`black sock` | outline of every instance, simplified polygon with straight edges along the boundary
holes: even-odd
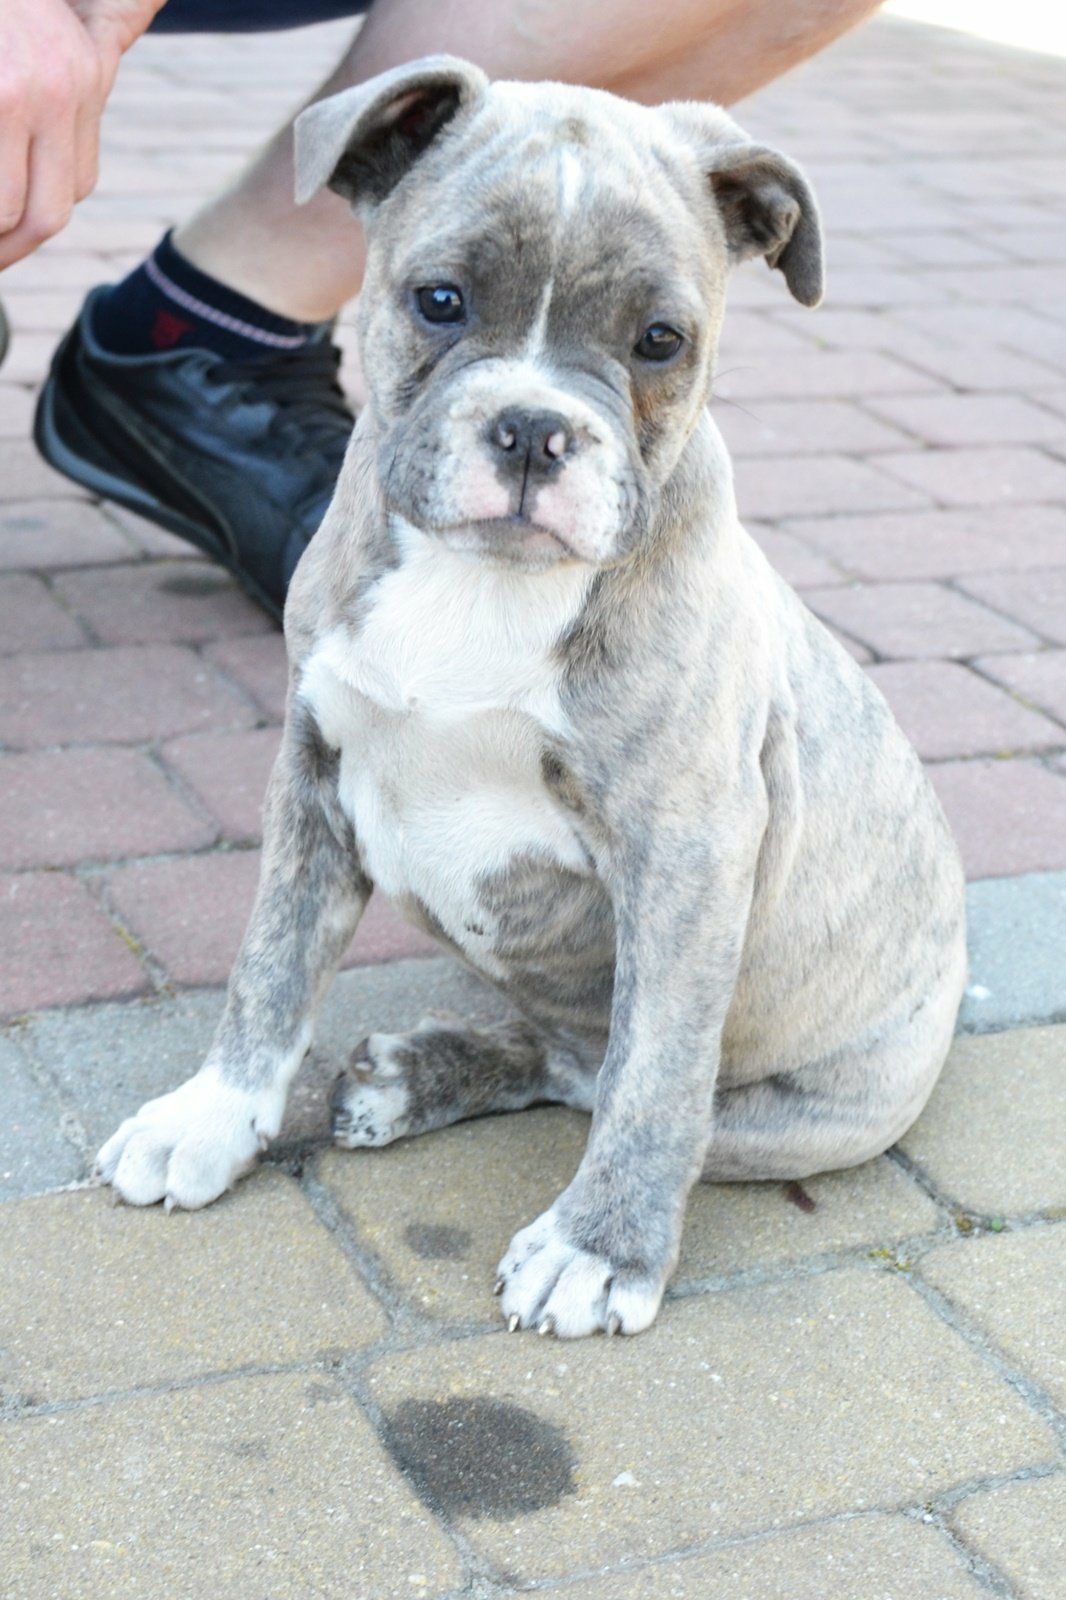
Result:
[[[99,296],[93,305],[92,330],[105,350],[116,355],[152,354],[183,347],[207,348],[228,359],[268,358],[299,348],[321,335],[324,324],[297,322],[275,314],[193,266],[175,249],[169,231],[149,257],[123,280]]]

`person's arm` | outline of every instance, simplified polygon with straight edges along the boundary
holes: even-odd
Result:
[[[123,52],[145,31],[165,0],[4,0],[0,8],[0,270],[23,257],[65,226],[75,204],[93,190],[97,175],[100,121]]]

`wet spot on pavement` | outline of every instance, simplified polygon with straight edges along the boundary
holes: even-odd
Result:
[[[445,1224],[437,1224],[422,1222],[412,1222],[404,1229],[404,1236],[408,1246],[415,1255],[427,1260],[461,1260],[469,1250],[472,1240],[468,1230]]]
[[[164,579],[159,586],[161,592],[183,597],[196,597],[207,596],[232,587],[232,581],[225,574],[205,572],[175,574]]]
[[[453,1400],[406,1400],[385,1418],[385,1442],[397,1464],[427,1503],[444,1514],[503,1520],[553,1505],[574,1491],[574,1456],[563,1431],[516,1404],[481,1398]]]

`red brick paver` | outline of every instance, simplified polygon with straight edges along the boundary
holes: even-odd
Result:
[[[160,642],[194,642],[242,633],[263,633],[276,627],[221,568],[205,562],[163,561],[61,575],[56,581],[56,591],[102,642],[117,644]]]
[[[876,580],[946,578],[987,571],[1020,571],[1066,563],[1066,509],[1054,506],[1019,506],[1008,511],[980,509],[788,520],[782,525],[798,538],[817,549],[855,577]]]
[[[128,995],[147,987],[147,978],[138,960],[80,882],[62,873],[32,872],[0,877],[0,1018],[34,1008]]]
[[[210,843],[216,834],[215,826],[192,810],[144,755],[128,750],[104,747],[0,756],[0,866],[13,868],[80,863],[150,853],[196,849]]]
[[[1023,705],[958,663],[947,661],[909,661],[872,665],[869,673],[887,699],[899,723],[924,759],[937,760],[958,756],[1055,750],[1063,743],[1062,727]]]
[[[735,459],[745,456],[790,455],[802,453],[858,455],[907,447],[907,435],[854,405],[831,399],[781,402],[760,401],[745,409],[726,406],[714,407],[715,418]],[[913,397],[898,403],[904,411],[913,401]]]
[[[1025,700],[1066,724],[1066,650],[1048,650],[1037,653],[979,658],[975,664],[980,670],[1008,687]]]
[[[788,532],[766,524],[748,523],[748,529],[773,566],[790,584],[799,589],[845,581],[845,575],[822,555]]]
[[[73,743],[101,744],[141,742],[207,728],[239,728],[255,720],[255,711],[225,683],[209,664],[185,649],[169,645],[24,654],[0,660],[0,743],[26,748]]]
[[[929,771],[961,848],[965,867],[969,878],[995,877],[1066,868],[1066,773],[1061,776],[1034,760],[973,760],[936,764]]]
[[[807,590],[805,597],[812,610],[884,657],[922,657],[963,658],[987,651],[1028,649],[1036,642],[1033,633],[963,595],[933,583],[859,584],[854,586]]]
[[[995,505],[1010,507],[1028,502],[1066,501],[1066,465],[1027,445],[1005,448],[968,448],[931,450],[918,453],[881,456],[879,463],[883,469],[944,505]]]
[[[1059,644],[1066,644],[1066,565],[1058,569],[1027,573],[990,575],[963,579],[961,587],[978,599],[1006,613],[1045,638]]]
[[[130,560],[131,547],[115,524],[102,509],[81,501],[31,501],[5,505],[0,500],[0,570],[32,569],[46,571],[51,569]],[[3,415],[2,390],[0,392],[0,419]]]
[[[21,440],[25,440],[31,429],[34,406],[34,398],[29,388],[2,381],[3,372],[0,368],[0,437]]]
[[[228,639],[212,644],[205,649],[204,655],[237,681],[271,720],[281,721],[284,717],[288,670],[284,641],[280,634],[272,632],[260,635]]]
[[[259,869],[258,851],[236,851],[210,854],[184,860],[138,863],[116,870],[109,878],[107,895],[124,923],[132,930],[173,981],[185,985],[222,984],[227,979],[242,938],[254,898]],[[343,966],[438,952],[436,946],[405,922],[383,896],[374,896]]]
[[[241,843],[256,842],[261,838],[263,805],[268,781],[280,741],[280,729],[271,727],[241,733],[205,735],[177,739],[163,747],[162,755],[165,761],[197,795],[205,807],[218,821],[226,839]]]
[[[736,494],[742,519],[816,515],[830,511],[853,512],[860,511],[875,512],[905,508],[922,509],[928,502],[925,497],[879,471],[878,467],[837,455],[745,457],[735,463]]]
[[[956,394],[928,396],[912,396],[902,399],[879,397],[868,402],[870,409],[890,422],[932,445],[953,446],[1064,443],[1061,421],[1042,408],[1016,395]]]
[[[27,574],[0,577],[0,655],[31,649],[61,650],[78,647],[86,642],[86,635],[75,619],[67,613],[38,578]]]

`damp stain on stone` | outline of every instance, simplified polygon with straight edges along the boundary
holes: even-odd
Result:
[[[805,1213],[813,1213],[817,1208],[817,1203],[799,1181],[791,1181],[785,1187],[785,1195],[788,1200],[801,1211]]]
[[[384,1417],[384,1440],[394,1460],[426,1503],[442,1514],[472,1518],[504,1520],[552,1506],[575,1491],[573,1451],[561,1429],[514,1403],[478,1398],[467,1399],[406,1400]]]
[[[248,1439],[222,1445],[224,1452],[240,1459],[263,1460],[269,1459],[269,1452],[266,1442],[261,1439]]]
[[[469,1251],[472,1241],[469,1231],[452,1225],[423,1222],[412,1222],[407,1225],[404,1231],[405,1242],[415,1255],[426,1260],[462,1260]]]
[[[162,592],[181,597],[199,597],[208,596],[229,588],[231,585],[224,575],[208,572],[174,574],[164,579],[159,586]]]
[[[330,1385],[312,1381],[305,1386],[305,1397],[309,1407],[313,1408],[321,1404],[334,1404],[341,1398],[338,1390]]]

